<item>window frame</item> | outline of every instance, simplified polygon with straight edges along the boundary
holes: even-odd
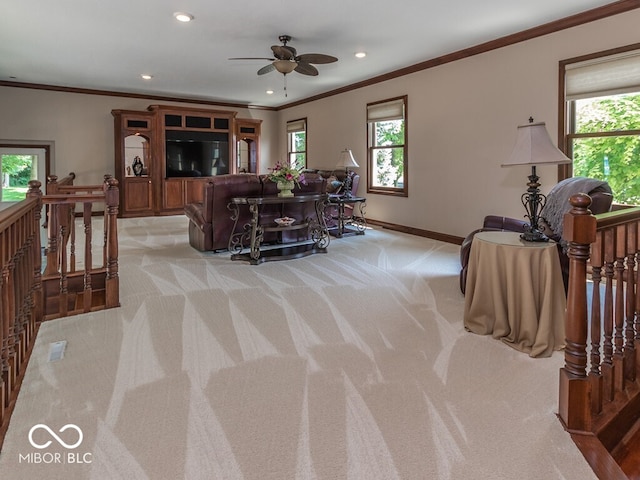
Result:
[[[297,119],[286,121],[287,143],[287,161],[291,164],[292,160],[298,155],[304,155],[304,165],[297,165],[298,168],[302,169],[306,169],[308,165],[308,126],[307,117]],[[305,135],[304,150],[296,151],[294,142],[295,134],[303,131]]]
[[[571,69],[574,64],[586,62],[595,61],[609,57],[613,58],[619,55],[635,51],[640,50],[640,43],[636,43],[630,45],[589,54],[565,60],[559,61],[559,90],[558,129],[559,147],[572,161],[571,163],[560,165],[558,167],[558,181],[571,177],[573,174],[573,143],[574,139],[594,137],[637,135],[637,131],[627,131],[588,133],[575,133],[575,120],[576,116],[575,105],[575,99],[567,99],[567,70]]]
[[[408,99],[408,95],[403,95],[378,101],[367,103],[367,182],[367,193],[379,194],[404,197],[408,197]],[[369,113],[370,107],[381,106],[385,104],[397,103],[398,101],[402,101],[403,109],[404,135],[403,144],[379,146],[374,145],[375,139],[375,124],[384,121],[383,119],[378,122],[370,120]],[[403,153],[403,173],[402,177],[403,181],[402,187],[391,187],[374,185],[374,173],[376,169],[374,167],[375,151],[382,148],[391,148],[401,148]]]

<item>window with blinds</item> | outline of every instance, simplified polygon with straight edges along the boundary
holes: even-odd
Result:
[[[408,196],[407,158],[407,127],[406,123],[407,103],[407,96],[405,96],[367,104],[368,180],[368,192],[402,196]]]
[[[615,203],[640,206],[640,118],[640,45],[612,52],[604,53],[573,61],[561,62],[564,76],[564,99],[566,107],[566,143],[567,153],[573,160],[573,175],[601,179],[607,181],[613,190]]]
[[[306,139],[307,129],[307,121],[305,117],[304,119],[291,120],[287,122],[286,126],[287,134],[288,154],[289,164],[298,169],[302,169],[307,167],[307,143]]]
[[[566,100],[571,100],[616,95],[637,92],[640,88],[640,49],[578,62],[566,64],[565,81]]]

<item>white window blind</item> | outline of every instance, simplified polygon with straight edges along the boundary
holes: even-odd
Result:
[[[640,50],[631,51],[581,62],[566,65],[565,84],[566,100],[573,100],[640,91]]]
[[[367,107],[367,120],[369,123],[374,122],[378,122],[394,120],[399,120],[404,118],[404,100],[401,98],[387,102],[369,105]]]
[[[306,121],[303,119],[299,120],[296,120],[288,122],[287,123],[287,133],[292,133],[296,132],[305,131],[306,129]]]

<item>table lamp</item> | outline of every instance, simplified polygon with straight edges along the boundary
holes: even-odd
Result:
[[[345,168],[344,192],[344,196],[351,197],[351,193],[352,179],[349,173],[349,167],[359,167],[354,158],[351,150],[345,148],[340,154],[340,157],[336,167],[340,168],[341,167]]]
[[[553,143],[546,129],[545,122],[533,123],[533,118],[529,117],[529,124],[518,126],[516,143],[508,160],[501,166],[531,165],[531,175],[529,175],[528,189],[521,197],[521,201],[527,213],[525,217],[529,219],[530,228],[521,235],[522,240],[533,242],[549,241],[548,237],[541,231],[539,225],[541,218],[540,214],[546,202],[546,195],[540,193],[540,188],[539,178],[536,173],[536,165],[543,164],[558,164],[571,163],[570,159],[563,154]]]

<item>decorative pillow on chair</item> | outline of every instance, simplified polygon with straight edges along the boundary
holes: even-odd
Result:
[[[327,193],[332,194],[338,194],[343,184],[343,182],[339,181],[336,176],[332,175],[333,176],[328,177],[327,182],[327,188],[326,186]]]

